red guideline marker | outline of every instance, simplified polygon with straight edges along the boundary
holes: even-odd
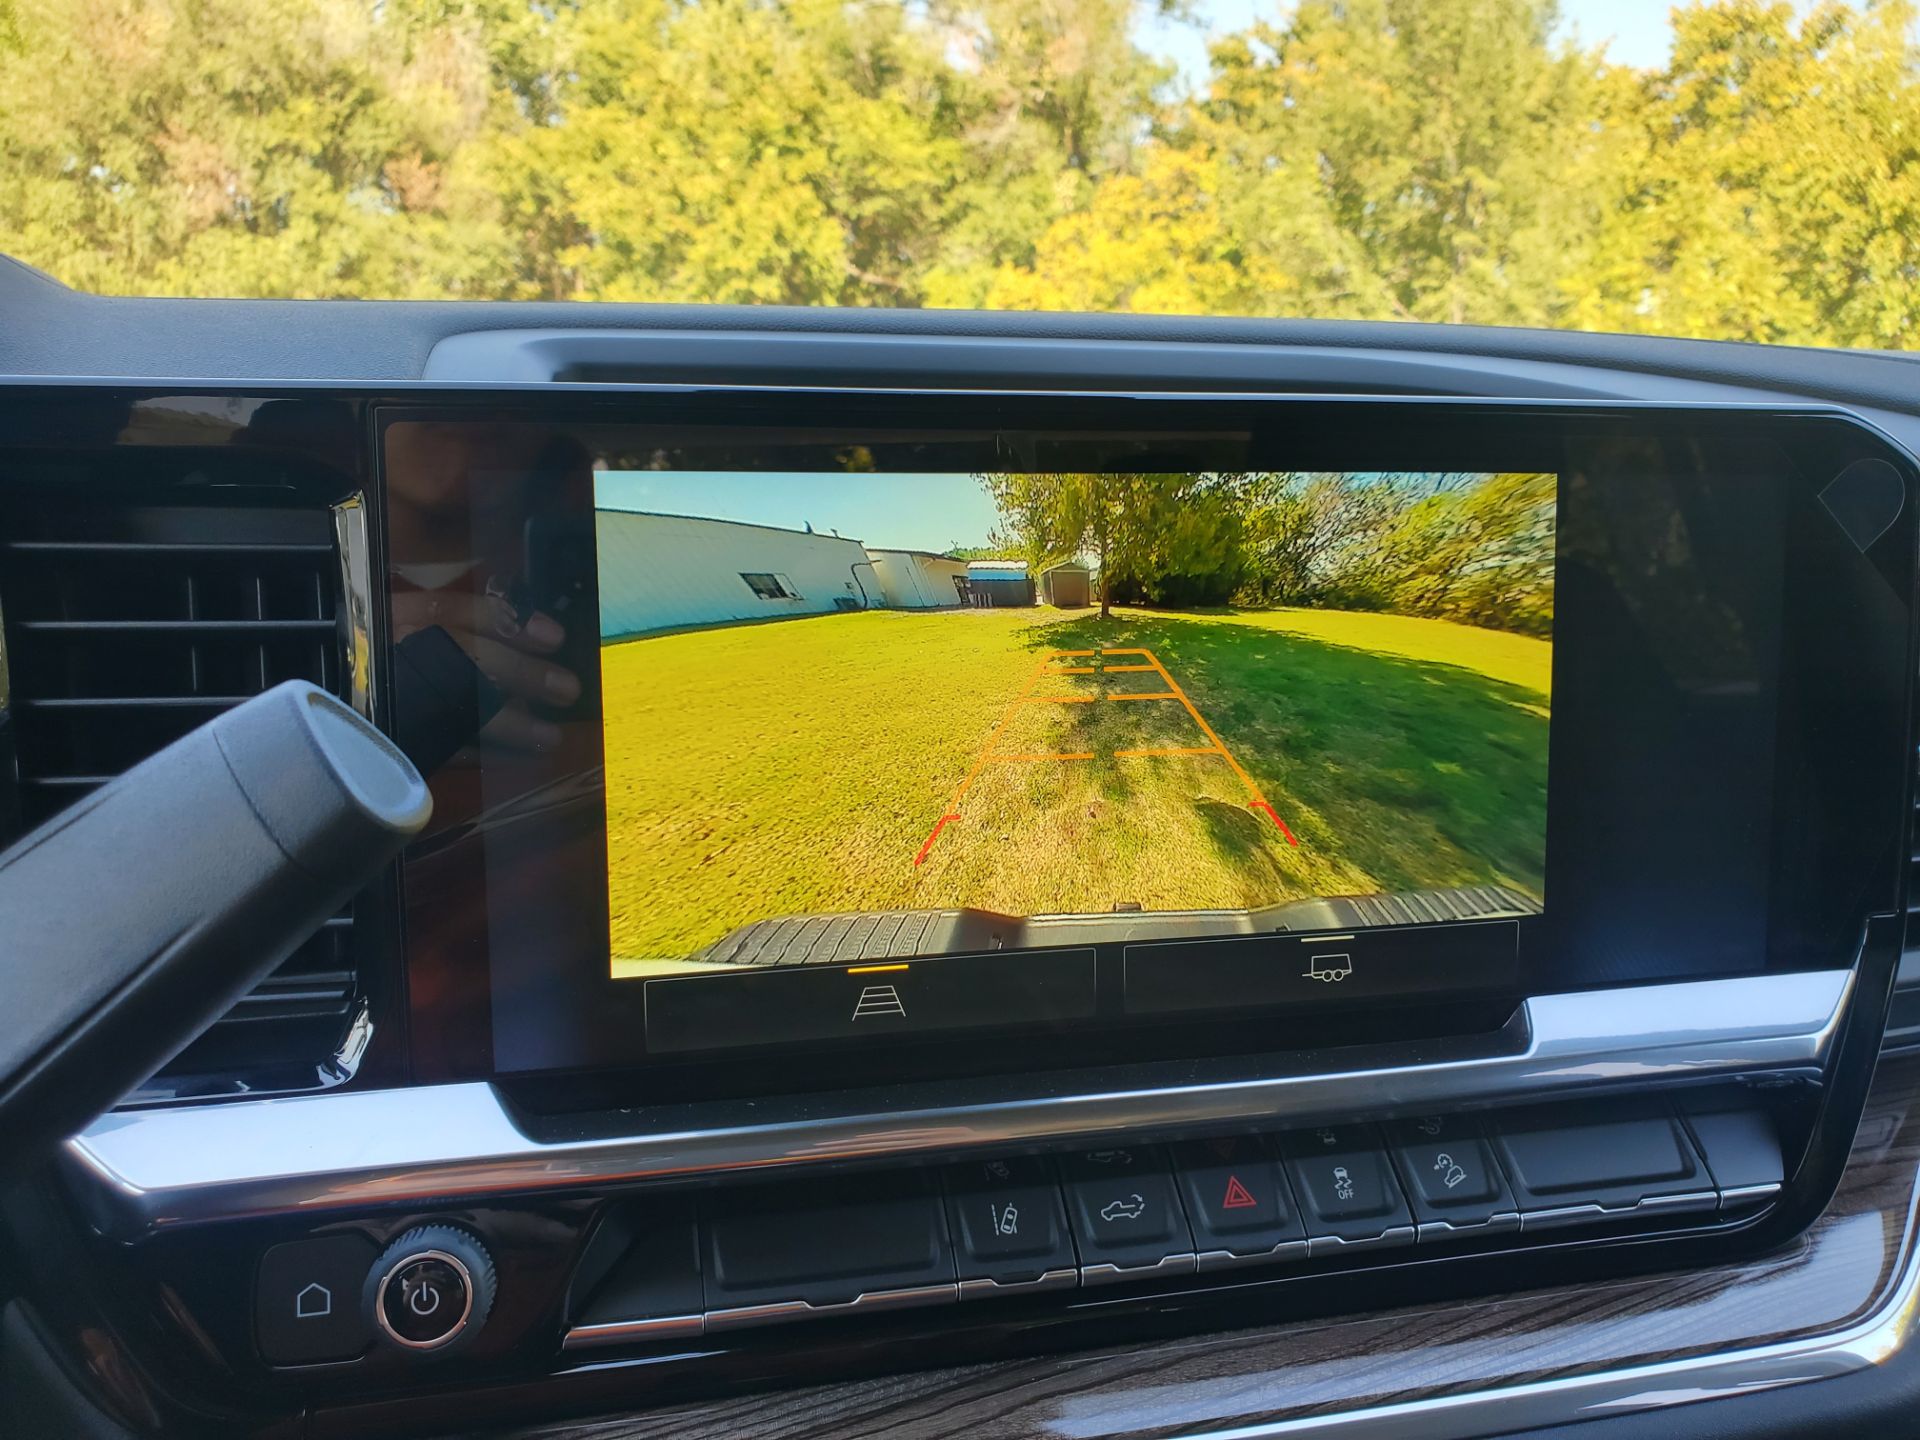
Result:
[[[949,813],[940,817],[914,859],[914,866],[919,866],[924,862],[942,829],[950,822],[959,818],[957,814]]]
[[[1289,845],[1298,848],[1298,841],[1278,815],[1270,803],[1263,801],[1250,803],[1250,808],[1265,811],[1288,841]]]

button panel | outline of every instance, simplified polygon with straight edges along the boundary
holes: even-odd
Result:
[[[1288,1182],[1269,1138],[1261,1136],[1236,1136],[1185,1143],[1174,1148],[1176,1171],[1198,1254],[1198,1269],[1209,1270],[1236,1265],[1305,1258],[1306,1234]]]
[[[1193,1240],[1165,1152],[1156,1147],[1127,1147],[1075,1153],[1062,1159],[1062,1172],[1075,1236],[1081,1256],[1083,1284],[1107,1283],[1140,1275],[1184,1273],[1195,1268]]]
[[[1057,1288],[1078,1284],[1077,1259],[1052,1161],[1038,1157],[1013,1157],[955,1166],[947,1174],[947,1205],[962,1298],[984,1298],[1010,1289]]]
[[[1494,1141],[1518,1201],[1523,1229],[1538,1229],[1657,1212],[1674,1213],[1718,1208],[1720,1195],[1684,1126],[1664,1104],[1644,1102],[1593,1102],[1513,1111],[1499,1118]]]
[[[1387,1134],[1421,1238],[1439,1238],[1457,1231],[1491,1232],[1518,1228],[1519,1215],[1503,1173],[1474,1117],[1437,1115],[1389,1124]]]
[[[373,1244],[357,1234],[336,1234],[276,1245],[263,1254],[256,1276],[254,1311],[256,1340],[262,1357],[273,1365],[298,1365],[357,1358],[373,1339],[360,1305],[360,1293],[378,1252]]]
[[[1283,1137],[1281,1144],[1287,1168],[1301,1202],[1309,1232],[1309,1254],[1315,1256],[1357,1246],[1387,1246],[1412,1243],[1415,1238],[1413,1221],[1379,1132],[1372,1125],[1322,1126]]]
[[[1768,1115],[1741,1103],[1691,1101],[1683,1115],[1657,1100],[1321,1126],[1273,1135],[1248,1135],[966,1162],[938,1172],[883,1173],[707,1197],[697,1208],[682,1201],[636,1201],[616,1212],[621,1257],[602,1265],[573,1313],[566,1348],[627,1344],[780,1321],[1119,1283],[1150,1284],[1230,1267],[1281,1267],[1413,1245],[1464,1245],[1517,1230],[1662,1218],[1665,1214],[1755,1204],[1781,1186],[1781,1148]]]
[[[864,1297],[926,1292],[926,1299],[952,1298],[956,1276],[940,1194],[920,1172],[857,1177],[833,1184],[748,1191],[715,1204],[702,1226],[704,1283],[710,1324],[713,1311],[789,1305],[815,1308],[854,1304]]]

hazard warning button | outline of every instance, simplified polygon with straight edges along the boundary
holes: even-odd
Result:
[[[1253,1258],[1304,1239],[1304,1231],[1285,1176],[1268,1139],[1256,1135],[1189,1142],[1175,1147],[1176,1171],[1199,1252],[1224,1252],[1236,1258]]]

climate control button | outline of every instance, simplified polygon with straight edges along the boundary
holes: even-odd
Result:
[[[495,1274],[490,1256],[478,1238],[452,1225],[428,1225],[410,1229],[389,1245],[372,1271],[367,1299],[373,1323],[388,1341],[415,1352],[445,1352],[482,1327],[494,1302]]]

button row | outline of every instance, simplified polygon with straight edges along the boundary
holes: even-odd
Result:
[[[1657,1101],[1516,1111],[1487,1118],[1448,1116],[1186,1142],[972,1162],[946,1171],[942,1185],[924,1172],[892,1173],[720,1197],[696,1224],[690,1208],[629,1223],[632,1243],[576,1312],[568,1348],[699,1333],[792,1318],[940,1303],[1325,1257],[1355,1251],[1750,1203],[1779,1189],[1782,1157],[1769,1120],[1757,1110],[1723,1109],[1691,1114],[1687,1124]]]

